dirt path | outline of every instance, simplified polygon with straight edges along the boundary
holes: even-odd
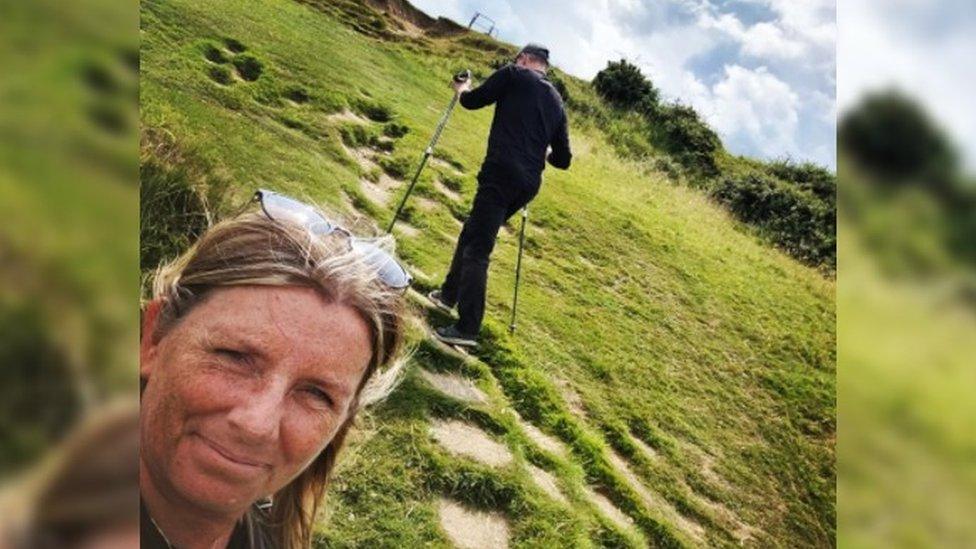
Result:
[[[507,465],[512,462],[513,456],[507,447],[495,441],[486,433],[480,429],[470,424],[455,420],[448,421],[435,421],[431,428],[431,433],[435,440],[451,453],[469,458],[492,467],[499,467]]]
[[[500,514],[496,513],[472,510],[450,500],[443,499],[439,502],[438,509],[441,526],[456,547],[464,549],[503,549],[508,547],[509,532],[507,520]]]

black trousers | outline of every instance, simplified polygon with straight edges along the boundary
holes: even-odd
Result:
[[[456,326],[461,333],[475,336],[479,333],[484,314],[489,261],[501,225],[516,212],[528,203],[538,192],[538,185],[523,185],[499,180],[483,172],[479,176],[479,184],[470,214],[462,228],[448,273],[441,288],[442,301],[449,305],[457,305],[459,320]]]

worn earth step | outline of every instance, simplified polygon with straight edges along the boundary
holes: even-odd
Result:
[[[487,395],[474,385],[472,381],[456,374],[449,374],[433,372],[421,367],[419,371],[422,378],[431,386],[442,393],[453,398],[466,402],[480,404],[484,404],[488,402]]]
[[[494,440],[485,432],[476,426],[457,420],[436,420],[431,425],[430,432],[434,439],[450,453],[468,458],[493,467],[502,467],[511,463],[513,459],[512,453],[506,446]]]
[[[537,487],[552,498],[562,503],[568,503],[567,499],[559,488],[557,479],[550,473],[533,465],[528,465],[530,475]]]
[[[462,549],[504,549],[508,547],[509,541],[509,532],[507,520],[499,513],[473,510],[451,500],[441,499],[438,505],[438,510],[441,526],[455,546]]]

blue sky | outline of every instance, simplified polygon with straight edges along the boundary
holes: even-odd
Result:
[[[693,105],[720,134],[727,148],[734,153],[767,159],[790,158],[835,168],[836,9],[834,0],[616,0],[537,1],[501,0],[412,0],[413,4],[434,16],[445,16],[466,25],[476,10],[495,19],[501,39],[515,44],[536,41],[549,45],[555,66],[582,78],[590,79],[610,61],[625,58],[639,66],[666,98]]]

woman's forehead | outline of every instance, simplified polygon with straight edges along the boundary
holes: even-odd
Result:
[[[350,306],[327,301],[314,289],[295,286],[235,286],[218,290],[204,302],[191,311],[184,326],[190,336],[210,339],[218,337],[237,341],[243,344],[259,346],[264,353],[294,353],[334,355],[338,353],[353,355],[371,355],[369,329],[362,317]]]

